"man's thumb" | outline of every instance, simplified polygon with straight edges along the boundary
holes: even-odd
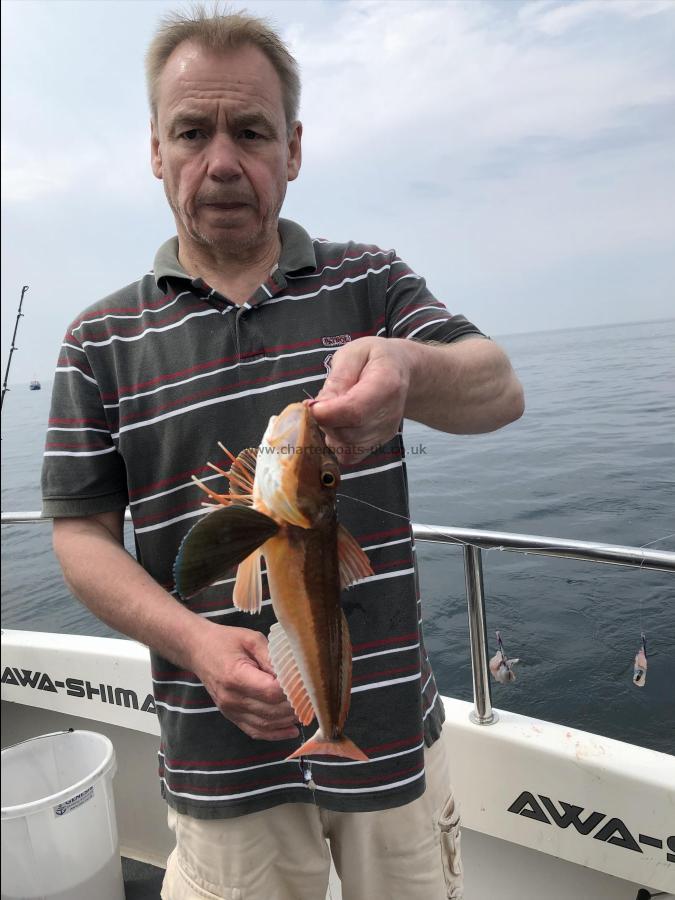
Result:
[[[263,635],[257,632],[250,632],[249,640],[247,642],[246,650],[251,658],[257,665],[263,671],[274,676],[275,672],[270,659],[268,641]]]

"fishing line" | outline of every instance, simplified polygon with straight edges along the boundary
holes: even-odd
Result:
[[[353,501],[370,507],[376,510],[405,520],[412,524],[409,516],[399,514],[383,508],[357,497],[337,493],[336,496],[342,499],[348,499]],[[451,535],[446,542],[469,547],[474,547],[488,553],[491,550],[506,551],[510,549],[502,545],[487,548],[478,543],[474,543],[460,539]],[[526,555],[531,552],[546,555],[546,549],[539,546],[519,546],[516,551],[522,552]],[[646,558],[637,563],[620,563],[623,568],[642,568],[646,560]],[[657,539],[639,547],[636,549],[641,549],[669,538],[675,537],[675,533]],[[426,539],[418,538],[422,542]]]
[[[636,654],[634,665],[633,683],[639,686],[645,685],[646,664],[646,640],[643,621],[643,599],[641,595],[638,603],[639,615],[640,647],[645,660],[640,660]],[[412,524],[409,517],[390,511],[364,500],[349,495],[335,494],[342,499],[350,499],[387,514],[402,518]],[[503,551],[510,549],[503,546],[484,548],[480,544],[468,542],[452,536],[447,542],[462,545],[466,547],[474,547],[483,551],[493,549]],[[526,555],[530,552],[546,555],[543,547],[517,547],[518,550]],[[675,534],[670,534],[642,545],[637,549],[643,549],[653,544],[675,537]],[[636,568],[641,569],[646,561],[646,556],[637,564],[621,564],[628,568]],[[497,631],[500,648],[504,657],[500,639]]]
[[[312,776],[312,762],[302,755],[298,760],[301,776],[306,787],[311,791],[313,801],[320,815],[320,808],[316,796],[317,787]],[[302,723],[297,722],[303,744],[307,741]],[[334,900],[329,880],[328,887],[328,894],[329,900]]]
[[[382,512],[405,520],[410,524],[412,524],[409,516],[399,514],[385,509],[362,499],[348,495],[336,494],[337,497],[344,499],[349,499],[365,505]],[[467,547],[473,547],[481,549],[485,552],[492,550],[505,550],[503,546],[489,548],[485,548],[478,544],[467,542],[455,537],[450,537],[448,542]],[[540,548],[523,548],[525,551],[538,549]]]
[[[410,516],[396,513],[354,496],[337,493],[335,497],[351,500],[381,512],[404,520],[411,524]],[[473,547],[484,551],[495,550],[504,551],[508,548],[501,546],[486,548],[480,544],[464,541],[453,536],[448,542],[468,547]],[[636,549],[642,549],[671,538],[675,537],[675,532],[661,537],[641,545]],[[541,547],[531,546],[533,547],[519,547],[518,550],[524,553],[542,551]],[[645,558],[638,563],[622,564],[627,568],[643,568]],[[209,463],[214,470],[228,477],[230,473],[226,473]],[[219,442],[219,446],[232,458],[232,454]],[[243,461],[245,465],[249,466],[248,461]],[[311,397],[307,391],[302,391]]]
[[[410,522],[410,517],[405,515],[398,514],[375,505],[359,498],[348,495],[340,494],[336,494],[336,497],[343,499],[349,499],[359,503],[361,503],[386,514],[401,518],[409,522]]]
[[[335,495],[342,499],[349,499],[355,502],[361,503],[374,509],[393,516],[403,519],[409,523],[411,523],[410,517],[390,511],[364,500],[350,495],[338,494]],[[469,547],[473,547],[487,551],[492,549],[501,550],[506,549],[502,546],[489,548],[484,548],[479,544],[474,544],[467,542],[455,537],[451,537],[447,542]],[[525,550],[534,550],[540,548],[521,548]]]
[[[639,549],[643,549],[656,543],[675,537],[675,533],[673,533],[641,545]],[[651,895],[654,896],[656,895]]]
[[[646,641],[643,623],[643,597],[640,597],[639,604],[639,624],[642,650],[646,657]],[[665,540],[675,537],[675,533],[673,533],[646,543],[640,546],[640,550]],[[635,673],[634,676],[634,684],[635,680]],[[644,679],[644,672],[642,676]]]

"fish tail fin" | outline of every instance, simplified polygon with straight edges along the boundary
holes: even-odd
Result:
[[[318,730],[316,734],[290,755],[287,759],[294,759],[302,756],[319,755],[326,755],[359,761],[368,761],[368,757],[345,735],[332,740],[326,740]]]

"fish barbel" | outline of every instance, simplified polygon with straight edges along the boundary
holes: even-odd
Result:
[[[219,495],[194,478],[217,507],[192,528],[181,545],[174,568],[176,586],[181,597],[188,599],[223,576],[235,565],[239,565],[232,598],[235,608],[257,614],[262,606],[261,558],[265,558],[271,601],[277,620],[269,633],[269,653],[277,678],[300,722],[307,726],[316,716],[319,730],[288,758],[318,754],[364,760],[368,758],[343,732],[350,704],[352,659],[349,629],[340,601],[340,591],[373,573],[367,556],[353,537],[337,522],[336,492],[340,477],[337,461],[306,404],[294,402],[270,420],[259,448],[242,451],[227,472],[211,466],[229,479],[230,493]]]

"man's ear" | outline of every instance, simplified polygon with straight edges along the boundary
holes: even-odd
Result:
[[[301,166],[302,159],[301,142],[303,128],[301,122],[297,121],[293,125],[292,131],[288,140],[289,154],[287,164],[287,176],[289,182],[297,179]]]
[[[162,179],[162,163],[161,150],[157,125],[154,119],[151,119],[151,165],[153,173],[157,179]]]

